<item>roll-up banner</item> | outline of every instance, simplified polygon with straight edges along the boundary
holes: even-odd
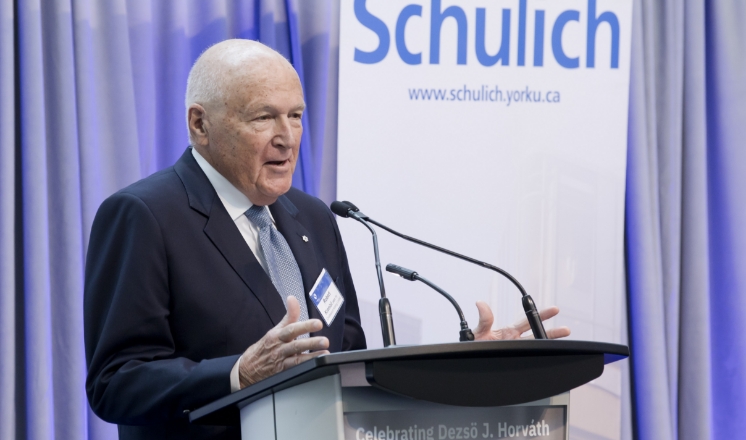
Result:
[[[632,10],[632,0],[341,0],[340,20],[337,199],[351,201],[376,220],[402,232],[504,268],[519,279],[540,308],[556,304],[562,312],[545,326],[570,326],[574,339],[624,343],[624,278],[623,227]],[[394,263],[414,270],[458,299],[472,328],[478,326],[476,300],[485,300],[494,312],[495,328],[513,323],[523,315],[518,290],[500,275],[412,244],[379,231],[382,264]],[[386,290],[392,304],[398,344],[419,344],[458,341],[459,319],[451,304],[427,286],[385,274]],[[570,413],[572,438],[619,438],[622,374],[615,363],[597,380],[574,393]],[[340,220],[369,346],[382,346],[377,310],[378,287],[369,232],[356,222]]]

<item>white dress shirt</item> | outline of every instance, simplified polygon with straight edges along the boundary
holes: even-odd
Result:
[[[198,153],[196,149],[191,148],[193,156],[212,185],[221,201],[244,239],[258,261],[266,272],[269,273],[266,261],[259,242],[259,228],[251,222],[244,214],[253,204],[248,197],[235,187]],[[239,373],[238,369],[241,359],[240,357],[233,367],[230,374],[231,392],[240,390]],[[270,217],[275,227],[274,220],[270,211]]]

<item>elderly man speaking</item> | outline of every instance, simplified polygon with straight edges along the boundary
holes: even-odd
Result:
[[[292,66],[280,54],[257,42],[229,39],[208,49],[195,63],[189,75],[186,100],[190,146],[174,166],[146,178],[112,195],[100,206],[92,228],[85,275],[85,340],[88,369],[87,394],[94,412],[106,421],[119,424],[120,439],[241,438],[238,428],[189,425],[187,412],[320,354],[366,348],[356,297],[344,247],[333,215],[321,201],[291,187],[302,131],[301,118],[305,107],[301,83]],[[306,295],[324,269],[329,273],[344,298],[339,311],[328,325]],[[525,323],[492,332],[492,314],[485,303],[479,303],[480,322],[475,332],[478,339],[518,338],[529,326]],[[568,329],[550,330],[550,337],[566,336]],[[541,312],[544,319],[556,315],[556,307]]]

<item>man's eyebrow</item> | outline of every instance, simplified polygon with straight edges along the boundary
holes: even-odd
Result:
[[[246,107],[245,110],[248,113],[254,113],[263,112],[274,113],[277,111],[277,107],[267,104],[260,104],[255,107],[252,105]],[[304,103],[299,104],[291,109],[290,111],[304,111],[306,107],[305,101]]]

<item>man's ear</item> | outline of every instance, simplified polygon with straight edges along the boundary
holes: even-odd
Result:
[[[200,146],[207,146],[209,142],[208,137],[208,132],[209,124],[206,119],[206,113],[204,107],[198,104],[191,104],[187,112],[188,128],[194,143]]]

